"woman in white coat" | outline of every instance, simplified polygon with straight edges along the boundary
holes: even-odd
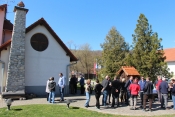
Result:
[[[50,91],[48,85],[50,81],[50,77],[47,81],[46,86],[47,99],[48,102],[48,100]]]

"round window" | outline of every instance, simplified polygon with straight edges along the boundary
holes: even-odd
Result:
[[[39,51],[44,51],[48,46],[48,40],[46,36],[40,33],[36,33],[38,34],[34,34],[31,38],[31,46],[32,46],[34,50]]]

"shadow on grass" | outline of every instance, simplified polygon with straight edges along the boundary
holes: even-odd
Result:
[[[22,109],[10,109],[14,111],[20,111],[24,109]]]
[[[71,109],[81,109],[78,107],[71,107]]]

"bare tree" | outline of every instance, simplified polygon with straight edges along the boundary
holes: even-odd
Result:
[[[91,70],[93,67],[93,61],[91,52],[91,48],[89,44],[85,43],[87,44],[85,44],[81,46],[80,47],[80,51],[81,49],[80,53],[81,57],[80,55],[80,62],[83,68],[85,69],[89,79],[89,74]]]
[[[86,44],[79,46],[78,46],[74,44],[75,48],[74,50],[71,50],[74,55],[78,58],[78,60],[77,64],[74,65],[70,67],[71,71],[73,71],[82,73],[86,73],[89,79],[89,74],[93,74],[94,72],[94,65],[95,59],[99,57],[101,54],[101,52],[99,51],[92,51],[90,46],[87,42]]]
[[[68,48],[71,49],[71,45],[73,44],[73,41],[71,40],[67,42]]]

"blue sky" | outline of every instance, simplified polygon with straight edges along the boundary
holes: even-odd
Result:
[[[74,49],[78,47],[87,43],[90,45],[92,50],[103,50],[100,46],[103,42],[110,29],[114,26],[121,34],[129,44],[132,44],[132,35],[134,32],[140,14],[143,13],[147,18],[149,23],[152,27],[153,31],[158,33],[159,38],[163,38],[162,44],[164,48],[174,48],[175,46],[175,0],[51,0],[53,1],[47,0],[23,0],[24,4],[25,4],[25,8],[29,9],[27,16],[26,27],[27,27],[42,17],[43,17],[57,34],[62,40],[69,48]],[[21,1],[15,0],[15,2],[9,2],[7,18],[13,23],[14,21],[14,16],[13,9],[15,5]],[[0,4],[4,4],[6,0],[0,0]]]

